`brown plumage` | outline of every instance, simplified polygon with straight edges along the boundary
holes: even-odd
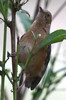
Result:
[[[25,65],[28,56],[29,56],[30,51],[32,50],[32,53],[34,53],[37,47],[38,49],[39,45],[42,41],[43,40],[47,37],[50,32],[50,28],[52,17],[51,13],[49,11],[45,11],[40,7],[39,11],[35,20],[30,28],[21,38],[19,42],[19,53],[18,62],[20,63],[24,63]],[[25,72],[26,77],[25,82],[25,86],[32,89],[33,90],[37,85],[40,81],[45,72],[45,71],[47,67],[50,56],[50,52],[51,46],[46,46],[48,47],[43,48],[37,53],[32,57],[27,67],[26,66],[24,73],[23,71],[23,75]],[[36,36],[39,35],[39,37],[36,41],[35,43],[35,36]],[[22,76],[20,80],[20,86],[22,83]]]

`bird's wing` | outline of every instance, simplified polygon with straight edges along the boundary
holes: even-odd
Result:
[[[49,47],[48,45],[48,52],[44,66],[45,66],[43,71],[41,77],[35,77],[32,83],[31,84],[31,90],[33,90],[37,85],[39,83],[45,72],[49,61],[50,59],[51,48],[51,44]]]

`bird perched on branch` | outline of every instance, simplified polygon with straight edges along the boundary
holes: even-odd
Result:
[[[23,81],[23,77],[25,74],[25,79],[24,83],[27,88],[31,88],[32,91],[36,86],[37,86],[45,72],[50,58],[51,46],[47,46],[43,48],[36,53],[35,52],[36,50],[44,39],[48,36],[50,32],[50,28],[52,19],[52,16],[50,12],[46,10],[44,10],[40,7],[37,15],[35,20],[30,28],[21,38],[19,42],[19,46],[18,57],[18,62],[23,64],[24,65],[23,72],[21,76],[19,85],[24,84],[22,83]]]

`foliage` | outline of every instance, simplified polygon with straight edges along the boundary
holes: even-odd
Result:
[[[29,16],[27,14],[23,13],[22,14],[19,10],[19,12],[17,12],[18,17],[19,15],[20,21],[24,26],[25,31],[27,31],[30,27],[33,22],[34,21],[30,20]]]

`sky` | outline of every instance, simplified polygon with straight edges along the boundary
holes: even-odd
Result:
[[[50,33],[58,29],[66,29],[66,5],[62,10],[56,17],[52,22],[51,26]],[[64,91],[60,91],[59,92],[59,88],[63,89],[65,88],[66,90],[66,78],[64,78],[62,82],[61,80],[61,83],[57,86],[58,90],[58,91],[55,91],[47,97],[47,100],[59,100],[57,99],[62,100],[66,100],[66,93],[65,89]],[[65,54],[66,48],[66,41],[64,40],[61,44],[58,57],[57,60],[57,62],[55,64],[55,69],[54,69],[55,71],[66,66],[66,63],[62,63],[65,62],[66,62],[66,52]],[[64,2],[66,0],[50,0],[49,7],[48,5],[48,10],[52,13],[52,17],[55,13]],[[29,0],[29,1],[24,7],[23,5],[23,9],[27,10],[29,13],[32,19],[33,17],[33,16],[35,8],[35,4],[37,0]],[[3,46],[3,24],[0,20],[0,60],[2,60],[2,54],[3,48],[2,50]],[[10,37],[10,31],[8,27],[7,42],[7,51],[11,52]],[[24,35],[24,30],[22,24],[21,24],[19,19],[17,15],[17,17],[18,26],[20,37],[23,33]],[[53,57],[56,53],[57,48],[59,44],[57,43],[58,44],[53,44],[52,47],[51,57]],[[8,69],[9,67],[10,69],[11,63],[11,58],[6,65]],[[10,87],[11,90],[12,88],[9,84],[8,79],[7,82],[5,86],[8,87],[6,86]],[[41,5],[41,7],[44,8],[43,5],[44,7],[44,3],[42,0]],[[12,94],[11,93],[10,90],[8,88],[8,93]],[[30,98],[30,95],[28,100],[30,100],[31,96]],[[26,100],[28,99],[23,99]],[[60,74],[59,75],[60,77]],[[29,91],[30,93],[30,90]]]

